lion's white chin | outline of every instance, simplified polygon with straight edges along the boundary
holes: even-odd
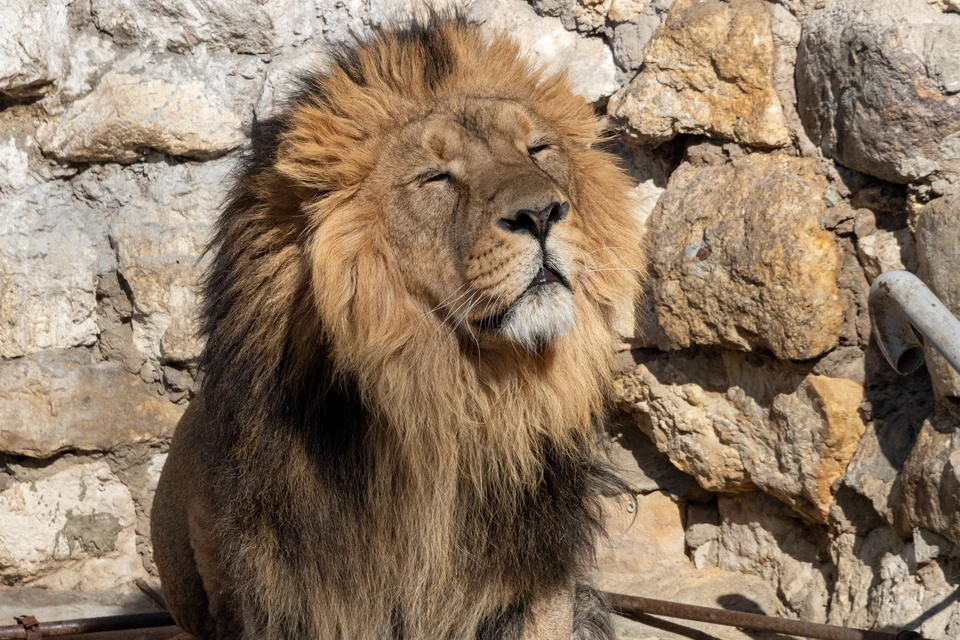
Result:
[[[501,325],[501,333],[507,339],[532,351],[548,346],[571,330],[574,324],[575,311],[573,294],[565,287],[559,284],[550,284],[532,289],[515,302]]]

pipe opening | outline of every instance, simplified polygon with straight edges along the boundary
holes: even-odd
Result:
[[[923,364],[924,358],[924,353],[922,347],[917,346],[913,346],[906,349],[897,360],[896,368],[899,373],[904,375],[909,374],[915,371]]]

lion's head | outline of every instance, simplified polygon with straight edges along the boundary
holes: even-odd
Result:
[[[429,24],[384,31],[337,56],[328,71],[311,77],[278,118],[263,124],[235,196],[221,220],[206,291],[207,385],[220,385],[239,402],[280,403],[285,394],[306,393],[317,361],[356,384],[365,404],[405,442],[420,440],[418,454],[432,445],[438,459],[457,448],[454,462],[477,455],[509,471],[524,468],[545,433],[559,441],[591,428],[609,379],[614,315],[635,292],[644,257],[638,224],[631,212],[631,186],[610,155],[598,149],[602,126],[586,101],[572,94],[563,76],[544,77],[505,35],[489,37],[463,20],[434,20]]]

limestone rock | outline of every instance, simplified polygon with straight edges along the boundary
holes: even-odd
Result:
[[[74,198],[72,184],[53,180],[11,195],[0,195],[0,283],[0,357],[13,358],[40,351],[95,344],[98,333],[95,316],[96,300],[95,293],[98,274],[111,267],[112,260],[102,213]]]
[[[99,29],[112,35],[118,43],[126,45],[137,44],[143,47],[155,46],[181,52],[205,44],[211,47],[225,47],[240,53],[265,53],[286,46],[300,44],[313,33],[313,13],[311,4],[295,0],[211,0],[199,3],[186,0],[158,3],[151,0],[92,0],[91,7],[94,22]]]
[[[148,57],[133,55],[105,74],[91,93],[70,105],[59,117],[41,126],[37,132],[37,139],[45,154],[72,162],[112,161],[128,163],[141,159],[146,151],[153,150],[176,156],[195,158],[209,158],[223,155],[244,143],[244,118],[237,114],[251,112],[253,99],[259,87],[257,80],[244,78],[258,66],[255,61],[248,62],[249,69],[230,70],[230,60],[215,56],[188,58],[165,56]]]
[[[628,132],[636,141],[647,144],[660,144],[681,133],[701,134],[754,146],[777,147],[789,144],[790,138],[779,99],[773,85],[774,46],[771,33],[769,12],[761,0],[675,0],[665,20],[644,49],[644,66],[639,75],[610,101],[609,114],[627,124]]]
[[[211,227],[219,212],[234,159],[224,159],[195,165],[187,163],[170,167],[156,164],[143,164],[140,179],[126,171],[110,171],[90,188],[101,197],[115,197],[120,204],[110,226],[110,237],[116,252],[118,267],[131,297],[133,342],[140,354],[155,366],[161,362],[189,362],[197,357],[202,346],[197,335],[198,287],[205,263],[200,261]]]
[[[515,38],[535,63],[545,66],[548,72],[565,71],[575,93],[583,97],[589,102],[596,102],[612,94],[619,86],[616,80],[616,68],[610,48],[600,39],[580,37],[566,30],[559,19],[539,16],[527,3],[514,0],[487,0],[475,3],[471,9],[471,16],[481,20],[489,31],[503,31]]]
[[[19,147],[15,139],[11,136],[5,143],[0,140],[0,193],[11,193],[20,191],[26,187],[30,179],[29,174],[29,157],[27,152]]]
[[[748,155],[724,165],[696,167],[688,163],[677,168],[651,217],[651,262],[656,316],[675,349],[696,345],[716,345],[743,350],[768,349],[781,358],[802,360],[817,357],[836,346],[843,324],[844,306],[836,283],[841,261],[829,234],[819,228],[817,221],[824,209],[825,179],[815,174],[815,161],[776,155]]]
[[[63,71],[62,48],[67,40],[67,9],[70,2],[66,0],[54,0],[38,3],[33,0],[5,0],[0,7],[0,96],[6,95],[21,98],[44,93]]]
[[[957,172],[960,165],[960,16],[940,13],[925,0],[854,0],[830,3],[825,9],[815,11],[806,22],[798,53],[797,70],[798,108],[809,137],[830,157],[847,167],[894,182],[912,182],[936,172]]]
[[[619,24],[613,28],[613,50],[614,58],[621,67],[630,70],[638,69],[643,66],[645,49],[661,22],[660,16],[654,14],[637,15],[633,20]],[[610,8],[619,8],[616,4]]]
[[[916,271],[917,265],[916,247],[912,231],[908,227],[892,231],[880,229],[864,237],[857,237],[857,253],[863,266],[866,277],[871,282],[882,273],[891,270],[903,270]]]
[[[899,500],[899,475],[915,444],[916,436],[924,421],[933,409],[934,402],[930,379],[921,371],[902,378],[891,369],[874,343],[867,353],[866,369],[871,372],[867,382],[864,408],[870,423],[849,465],[843,482],[868,500],[877,514],[892,524],[894,520],[894,510]]]
[[[5,524],[0,530],[0,576],[5,581],[57,589],[109,590],[145,574],[137,552],[134,528],[136,520],[134,504],[126,487],[115,478],[104,461],[95,461],[66,468],[47,477],[16,483],[0,492],[0,520]]]
[[[917,224],[917,241],[920,266],[920,277],[940,299],[951,313],[960,317],[960,279],[957,274],[960,267],[960,190],[925,205]],[[942,397],[960,397],[960,375],[933,347],[926,347],[925,352],[927,365],[937,394]]]
[[[709,501],[711,494],[703,490],[692,476],[682,472],[672,464],[668,456],[658,450],[649,437],[636,428],[635,421],[628,416],[618,416],[610,426],[614,441],[610,448],[610,457],[618,475],[629,487],[633,493],[642,494],[661,492],[674,496],[700,502]]]
[[[790,611],[801,619],[821,623],[826,621],[829,603],[828,581],[832,570],[829,560],[821,550],[826,546],[826,530],[808,525],[772,498],[756,493],[719,497],[720,522],[718,566],[724,570],[758,576],[775,589]]]
[[[827,520],[836,484],[842,479],[866,426],[859,410],[864,388],[850,380],[801,373],[781,365],[750,359],[730,351],[716,354],[658,356],[639,364],[634,372],[620,379],[620,403],[634,410],[638,424],[678,468],[696,477],[702,486],[710,491],[741,492],[759,488],[775,496],[809,518],[822,522]]]
[[[934,413],[923,425],[901,475],[901,499],[895,507],[897,528],[905,533],[919,527],[938,533],[960,545],[960,415],[945,408]]]
[[[918,632],[925,638],[948,640],[955,637],[960,619],[960,611],[953,596],[957,588],[957,580],[949,568],[957,556],[954,549],[935,559],[922,554],[929,546],[926,541],[935,534],[918,529],[913,532],[913,542],[902,541],[889,527],[876,527],[860,533],[848,532],[838,535],[831,545],[831,552],[836,564],[836,581],[828,620],[830,624],[859,628],[907,629]]]
[[[107,451],[123,443],[149,441],[171,434],[183,410],[157,394],[137,378],[111,363],[92,363],[86,355],[49,353],[0,363],[0,452],[46,459],[65,450]]]
[[[780,607],[775,594],[759,577],[735,574],[715,568],[697,569],[691,565],[684,552],[683,508],[664,494],[652,493],[633,500],[608,501],[606,511],[607,537],[598,543],[597,568],[593,577],[598,587],[612,591],[705,606],[709,606],[777,615]],[[680,635],[622,619],[615,619],[620,639],[688,640],[689,635]],[[750,636],[736,629],[685,621],[683,625],[701,632],[708,631],[715,640],[747,640]]]

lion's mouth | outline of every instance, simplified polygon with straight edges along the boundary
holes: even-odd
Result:
[[[559,285],[571,291],[569,283],[564,275],[559,271],[548,265],[544,264],[528,285],[522,294],[503,310],[480,319],[477,323],[478,329],[488,332],[493,332],[502,328],[518,302],[526,296],[550,285]]]
[[[536,287],[545,286],[551,284],[559,284],[569,289],[570,287],[565,278],[555,269],[547,265],[543,265],[538,273],[528,286],[527,291]]]

